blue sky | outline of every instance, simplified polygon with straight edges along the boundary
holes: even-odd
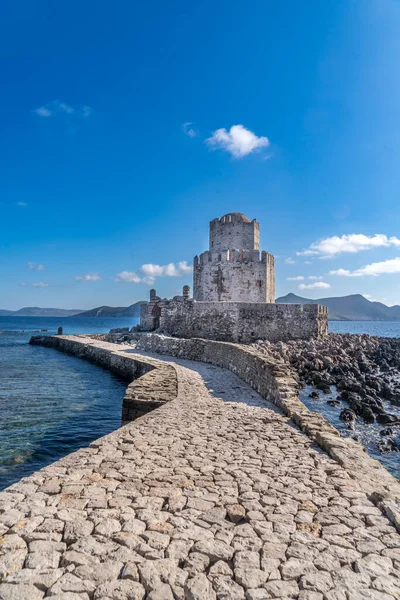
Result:
[[[100,305],[126,305],[147,297],[152,283],[162,297],[173,294],[191,279],[189,266],[194,255],[206,250],[209,220],[237,210],[261,222],[262,247],[276,255],[277,295],[292,291],[311,298],[360,292],[390,304],[400,303],[400,213],[399,209],[400,87],[400,3],[396,0],[265,1],[137,2],[130,0],[57,2],[5,1],[0,8],[0,64],[3,84],[0,99],[0,308],[16,309],[26,305],[89,308]]]

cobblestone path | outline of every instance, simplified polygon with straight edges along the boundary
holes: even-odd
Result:
[[[34,600],[52,596],[53,600],[261,600],[273,598],[311,600],[391,600],[400,597],[400,535],[339,465],[313,445],[306,436],[232,373],[201,363],[170,359],[177,366],[179,385],[178,399],[31,476],[0,495],[0,573],[10,573],[0,585],[0,600]]]

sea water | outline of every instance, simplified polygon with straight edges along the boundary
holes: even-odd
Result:
[[[55,334],[59,326],[63,327],[65,334],[84,333],[106,333],[113,327],[130,327],[138,322],[134,319],[68,318],[0,317],[0,490],[67,454],[90,444],[93,440],[118,428],[121,423],[122,401],[127,383],[107,370],[78,358],[47,348],[28,345],[30,337],[44,330],[43,334]]]

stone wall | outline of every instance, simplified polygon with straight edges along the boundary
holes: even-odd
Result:
[[[160,329],[175,336],[189,338],[196,337],[240,343],[249,343],[259,339],[268,340],[272,342],[324,337],[328,332],[328,312],[325,307],[318,305],[276,304],[261,303],[201,302],[185,301],[179,297],[170,301],[163,301],[160,323]]]
[[[297,374],[287,364],[276,362],[262,354],[252,347],[201,339],[178,339],[155,334],[142,335],[137,345],[139,350],[194,360],[212,364],[234,372],[264,398],[270,400],[288,416],[310,437],[345,469],[361,486],[363,490],[387,515],[400,531],[400,484],[383,466],[379,461],[371,458],[360,444],[349,438],[343,438],[337,429],[332,426],[321,414],[311,411],[299,399]]]
[[[176,398],[177,394],[177,380],[175,368],[153,358],[141,358],[122,353],[115,344],[94,340],[89,342],[89,338],[77,336],[33,336],[29,342],[33,345],[38,345],[56,349],[89,361],[108,369],[131,382],[128,386],[122,404],[122,424],[131,421],[151,411]]]
[[[194,268],[193,277],[194,285],[193,296],[196,301],[237,301],[258,302],[262,303],[275,301],[274,293],[274,259],[272,255],[264,251],[260,254],[257,250],[226,250],[221,252],[207,251],[194,259]]]

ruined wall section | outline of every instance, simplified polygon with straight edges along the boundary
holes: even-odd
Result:
[[[185,338],[201,337],[214,340],[241,343],[251,343],[258,339],[268,340],[272,342],[325,337],[328,332],[328,313],[327,308],[319,305],[276,304],[243,302],[196,302],[177,299],[169,302],[164,306],[160,325],[160,329],[175,336]]]
[[[275,303],[275,273],[274,256],[268,252],[262,251],[262,261],[265,261],[267,266],[266,273],[266,281],[267,283],[266,288],[267,295],[266,302],[269,303]]]
[[[194,272],[193,276],[194,286],[194,299],[201,302],[234,301],[241,301],[265,303],[275,301],[274,264],[273,256],[266,252],[262,252],[261,259],[259,251],[251,250],[227,250],[219,252],[206,251],[194,259]]]

